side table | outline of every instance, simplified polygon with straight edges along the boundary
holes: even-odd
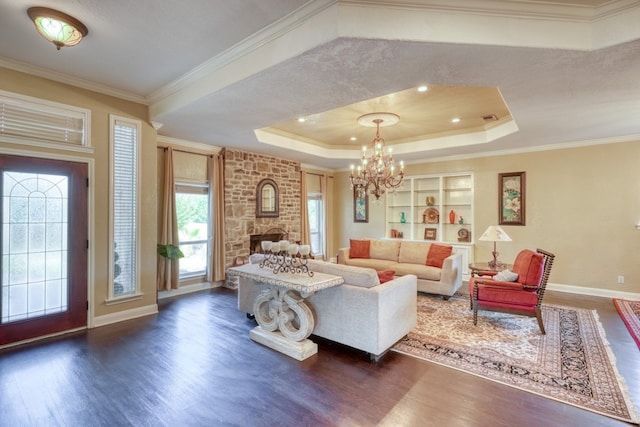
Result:
[[[512,264],[503,264],[499,266],[495,267],[490,267],[487,261],[483,263],[473,263],[469,264],[470,273],[472,277],[479,276],[481,271],[488,271],[497,272],[508,269],[510,270],[513,266]]]

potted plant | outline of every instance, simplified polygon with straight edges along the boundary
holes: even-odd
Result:
[[[169,244],[157,244],[157,254],[168,259],[179,259],[184,257],[183,253],[179,247]]]

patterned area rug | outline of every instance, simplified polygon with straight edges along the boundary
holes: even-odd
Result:
[[[535,318],[483,311],[479,312],[478,325],[474,327],[468,298],[456,295],[447,302],[437,297],[418,294],[418,325],[410,334],[394,346],[393,350],[459,370],[624,421],[638,423],[638,415],[629,396],[624,381],[617,371],[614,358],[597,315],[596,311],[549,305],[543,306],[543,318],[547,334],[541,335]]]
[[[640,301],[635,301],[619,299],[614,298],[613,301],[614,305],[634,340],[640,349]]]

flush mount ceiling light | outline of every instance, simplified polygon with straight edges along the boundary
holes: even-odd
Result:
[[[88,33],[87,27],[78,20],[62,12],[43,7],[32,7],[27,10],[28,15],[34,23],[38,32],[46,39],[53,43],[59,51],[63,47],[73,46],[78,44]]]

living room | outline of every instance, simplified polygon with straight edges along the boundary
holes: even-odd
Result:
[[[0,92],[89,109],[91,145],[84,150],[64,151],[40,145],[21,145],[2,139],[0,145],[3,155],[46,157],[88,164],[90,193],[88,227],[89,253],[87,287],[89,308],[86,327],[96,330],[128,320],[156,314],[164,306],[158,301],[156,284],[160,194],[158,147],[166,146],[225,157],[225,190],[237,187],[240,180],[249,195],[241,202],[226,198],[225,265],[230,266],[236,257],[247,257],[249,248],[248,234],[264,232],[273,227],[284,227],[295,241],[301,236],[300,204],[282,203],[281,218],[255,218],[255,190],[260,180],[268,175],[281,187],[281,194],[295,200],[300,194],[300,171],[327,175],[330,209],[327,213],[327,260],[334,258],[341,247],[349,246],[349,239],[389,237],[385,203],[369,202],[368,222],[354,222],[354,197],[349,182],[348,164],[358,157],[336,161],[329,157],[312,164],[307,158],[293,161],[281,147],[263,146],[253,151],[246,139],[254,130],[277,122],[285,113],[279,102],[261,111],[250,101],[245,115],[261,116],[249,134],[232,133],[223,145],[219,134],[207,144],[195,138],[162,135],[171,123],[156,130],[153,117],[162,117],[163,102],[152,103],[146,90],[117,90],[65,76],[60,72],[26,66],[20,57],[7,57],[0,62]],[[502,173],[526,171],[526,226],[503,226],[512,241],[497,243],[501,261],[511,262],[522,249],[542,248],[557,254],[548,289],[569,294],[566,298],[614,298],[640,299],[640,272],[635,255],[640,248],[640,174],[636,165],[640,152],[640,129],[615,115],[616,110],[585,125],[581,132],[588,137],[575,139],[559,134],[553,143],[513,148],[506,144],[486,144],[481,152],[449,154],[437,150],[405,162],[406,177],[458,173],[473,173],[473,218],[466,219],[472,224],[473,260],[478,262],[492,259],[493,243],[476,240],[488,226],[498,224],[498,176]],[[110,240],[110,125],[112,115],[140,122],[140,192],[138,240],[139,248],[139,287],[134,298],[114,302]],[[630,36],[628,40],[611,48],[610,63],[604,64],[598,75],[627,82],[632,72],[615,70],[629,63],[637,68],[638,36]],[[346,105],[345,94],[327,82],[312,92],[320,99],[313,108]],[[393,83],[385,93],[380,82],[361,82],[352,97],[362,99],[413,87]],[[461,84],[473,84],[474,79],[463,80],[454,60],[433,73],[434,80],[444,80],[444,74]],[[637,114],[637,105],[626,101],[637,94],[637,86],[630,85],[618,109]],[[45,57],[58,67],[65,57],[52,57],[84,48],[80,45],[47,53]],[[619,134],[607,135],[600,131],[601,122],[622,122]],[[260,164],[277,165],[280,172],[262,172],[247,176],[248,170],[258,170]],[[232,121],[223,111],[214,119],[199,117],[199,121]],[[536,125],[545,126],[534,118],[521,129],[529,131]],[[182,109],[185,129],[195,119]],[[241,110],[228,97],[225,93],[222,103],[230,102],[229,108]],[[43,42],[34,31],[32,44]],[[491,70],[491,66],[479,64],[478,69]],[[487,48],[488,62],[495,59]],[[569,98],[578,88],[567,89]],[[512,106],[528,103],[524,98]],[[508,71],[517,72],[518,66]]]

